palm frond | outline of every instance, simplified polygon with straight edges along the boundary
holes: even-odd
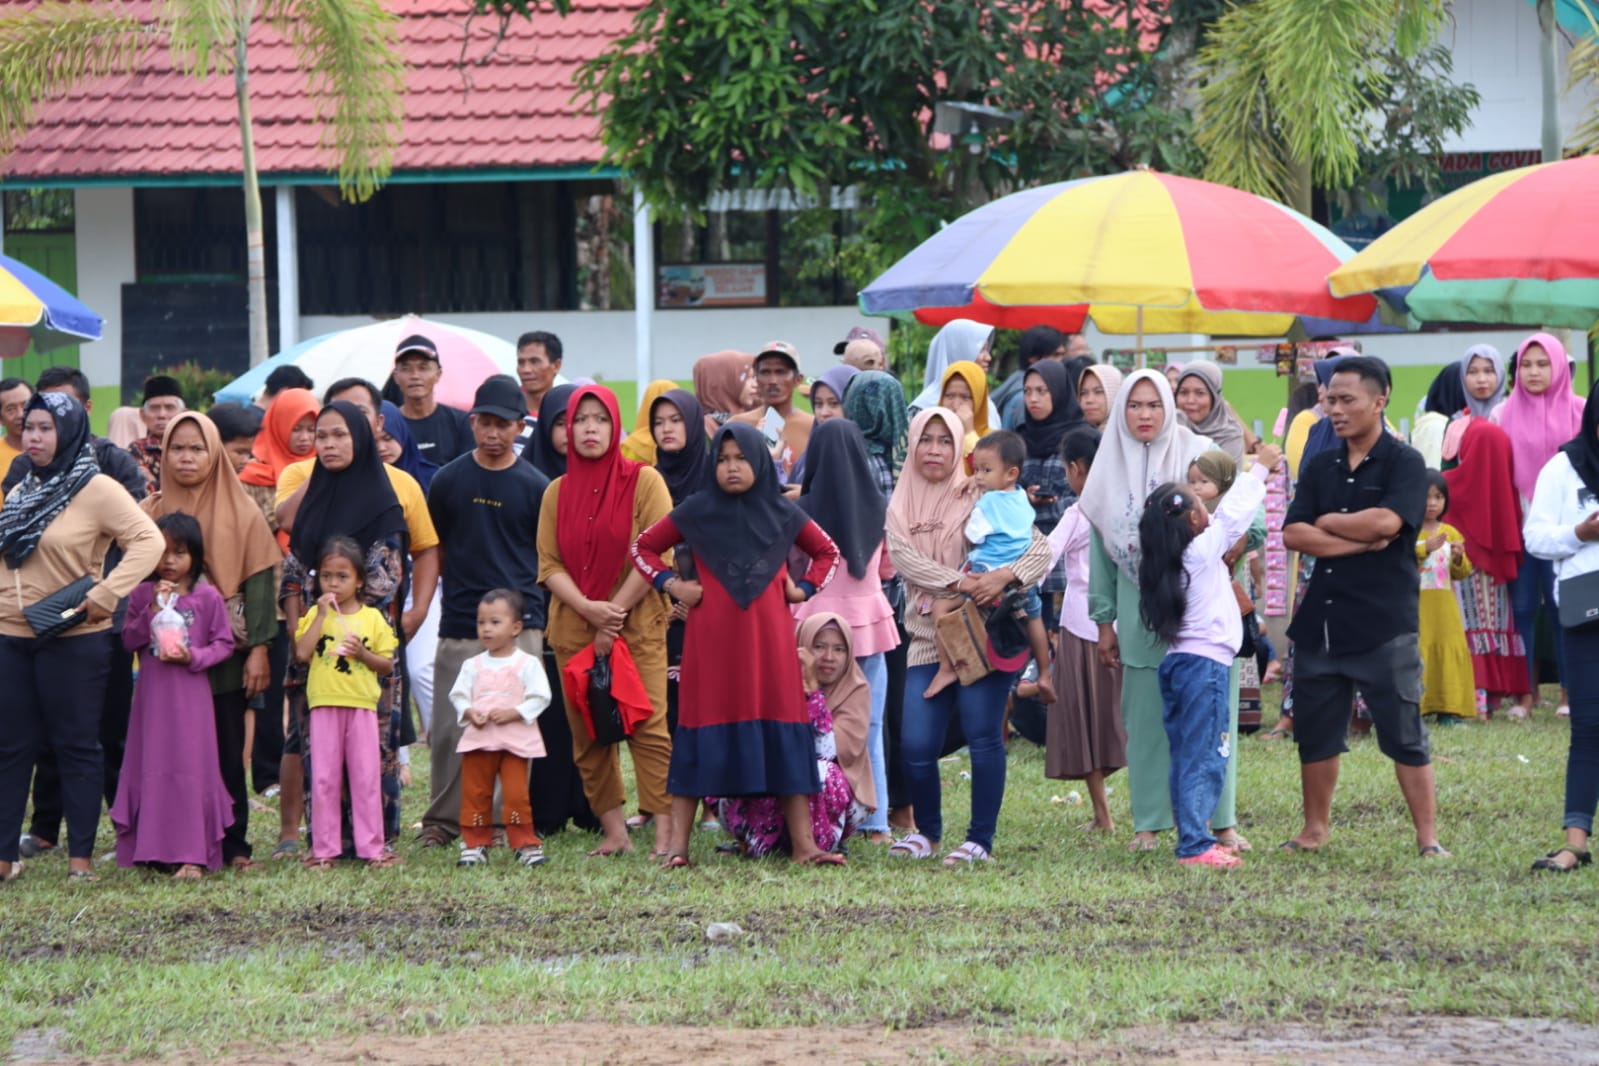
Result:
[[[399,20],[378,0],[268,0],[262,12],[295,47],[300,68],[307,73],[309,90],[321,128],[321,147],[335,155],[340,192],[353,202],[368,199],[392,170],[394,151],[400,139],[405,81],[405,61],[400,47]]]
[[[1599,37],[1585,36],[1578,40],[1569,54],[1566,87],[1568,93],[1583,86],[1588,86],[1592,90],[1599,87]],[[1581,155],[1599,153],[1599,106],[1589,112],[1571,133],[1567,146],[1568,150]]]
[[[231,71],[234,64],[233,46],[238,34],[246,33],[254,12],[254,0],[163,0],[157,7],[158,17],[169,33],[173,64],[186,74],[200,78]]]
[[[48,2],[0,17],[0,157],[10,152],[28,131],[36,108],[43,101],[64,95],[87,79],[137,70],[141,60],[159,41],[159,33],[122,4],[94,5],[65,2]]]
[[[1206,155],[1205,178],[1279,200],[1284,196],[1289,175],[1283,147],[1276,135],[1276,122],[1266,90],[1269,58],[1261,47],[1265,21],[1271,16],[1263,3],[1236,5],[1214,24],[1198,57],[1200,80],[1194,140]]]

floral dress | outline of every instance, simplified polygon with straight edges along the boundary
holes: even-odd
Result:
[[[865,821],[868,812],[855,798],[838,762],[832,719],[824,694],[820,690],[809,693],[807,707],[815,740],[815,752],[822,789],[808,797],[815,846],[824,851],[833,851]],[[742,846],[747,857],[757,857],[790,850],[790,842],[780,800],[775,796],[706,799],[707,805],[716,810],[722,825]]]

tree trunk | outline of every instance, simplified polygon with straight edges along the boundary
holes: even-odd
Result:
[[[1290,160],[1287,169],[1287,181],[1285,191],[1287,205],[1307,217],[1311,217],[1313,206],[1313,184],[1311,163],[1308,161]]]
[[[1542,112],[1541,135],[1542,158],[1544,162],[1558,161],[1562,156],[1562,143],[1559,102],[1556,38],[1557,34],[1556,23],[1555,0],[1537,0],[1537,11],[1540,27],[1540,60],[1542,91]]]
[[[234,45],[234,76],[239,115],[246,225],[250,358],[250,366],[258,366],[269,358],[268,312],[266,289],[263,214],[258,176],[256,168],[249,89],[247,38],[254,8],[253,0],[240,0]]]

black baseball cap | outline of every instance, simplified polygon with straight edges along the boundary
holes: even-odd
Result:
[[[395,358],[396,363],[408,356],[420,356],[431,359],[436,363],[440,361],[439,353],[436,345],[432,340],[425,336],[419,334],[408,337],[396,347]]]
[[[486,414],[514,422],[521,422],[527,414],[525,397],[520,385],[516,380],[506,375],[495,375],[486,379],[476,390],[471,414]]]

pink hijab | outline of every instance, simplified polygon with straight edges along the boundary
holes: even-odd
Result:
[[[965,559],[964,527],[974,505],[964,492],[968,479],[959,451],[966,431],[958,416],[948,409],[936,406],[919,411],[911,423],[907,439],[910,452],[888,507],[886,519],[887,530],[933,561],[953,569],[959,568]],[[914,451],[926,427],[935,418],[941,419],[949,430],[956,449],[953,473],[941,483],[928,482],[914,463]]]
[[[1525,390],[1519,375],[1510,396],[1494,411],[1492,417],[1504,430],[1511,442],[1513,462],[1512,473],[1517,489],[1523,498],[1532,499],[1539,473],[1560,447],[1580,433],[1585,402],[1571,391],[1571,368],[1564,345],[1549,333],[1536,333],[1526,339],[1517,349],[1517,363],[1529,347],[1536,344],[1544,348],[1551,361],[1551,380],[1548,389],[1540,395],[1532,395]]]

